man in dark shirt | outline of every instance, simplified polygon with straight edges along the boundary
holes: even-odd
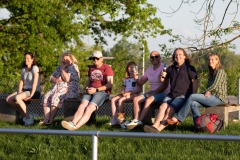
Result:
[[[173,115],[173,113],[178,111],[182,106],[189,95],[197,92],[197,87],[198,83],[197,78],[197,74],[195,68],[191,65],[190,64],[190,60],[187,54],[184,49],[180,48],[176,48],[174,52],[172,58],[172,62],[173,64],[167,68],[166,72],[162,72],[160,79],[161,82],[170,80],[170,86],[171,84],[170,92],[167,96],[163,101],[162,105],[159,108],[159,112],[156,118],[155,122],[152,126],[146,125],[144,127],[144,131],[147,132],[154,132],[156,133],[161,131],[166,127],[167,123],[167,119]]]

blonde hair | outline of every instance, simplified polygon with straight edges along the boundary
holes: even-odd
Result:
[[[208,74],[209,78],[213,77],[216,73],[216,71],[220,69],[221,67],[222,69],[220,59],[218,55],[215,53],[210,53],[207,58],[211,57],[209,56],[216,58],[214,59],[219,61],[218,62],[220,63],[216,64],[216,66],[214,70],[213,68],[209,66],[209,61],[208,64],[209,76]]]
[[[71,57],[70,58],[73,62],[73,64],[77,64],[78,62],[74,55],[73,55],[71,51],[67,51],[63,52],[62,56],[61,54],[59,61],[61,65],[61,60],[62,62],[63,57],[67,56]]]

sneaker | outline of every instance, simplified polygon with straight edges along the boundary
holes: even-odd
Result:
[[[126,124],[127,126],[130,122],[126,120],[125,119],[123,123],[119,123],[121,127],[121,128],[126,129]]]
[[[118,120],[114,119],[111,119],[111,121],[109,123],[110,126],[118,125],[118,123],[119,125]]]
[[[127,124],[126,127],[129,131],[130,130],[136,127],[136,126],[143,125],[143,123],[139,120],[135,120],[135,119],[130,122],[132,123]]]
[[[72,121],[66,122],[68,121],[62,121],[61,124],[65,129],[70,130],[77,130],[77,127],[75,125]]]
[[[28,119],[25,118],[27,117],[23,117],[23,121],[25,126],[32,125],[34,122],[34,116],[30,114],[29,113],[30,118]]]

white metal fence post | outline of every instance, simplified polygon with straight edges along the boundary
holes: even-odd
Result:
[[[98,156],[98,137],[96,135],[92,135],[92,160],[97,160]]]

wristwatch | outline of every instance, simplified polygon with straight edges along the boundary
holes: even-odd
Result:
[[[96,92],[99,92],[99,90],[100,89],[96,88]]]

